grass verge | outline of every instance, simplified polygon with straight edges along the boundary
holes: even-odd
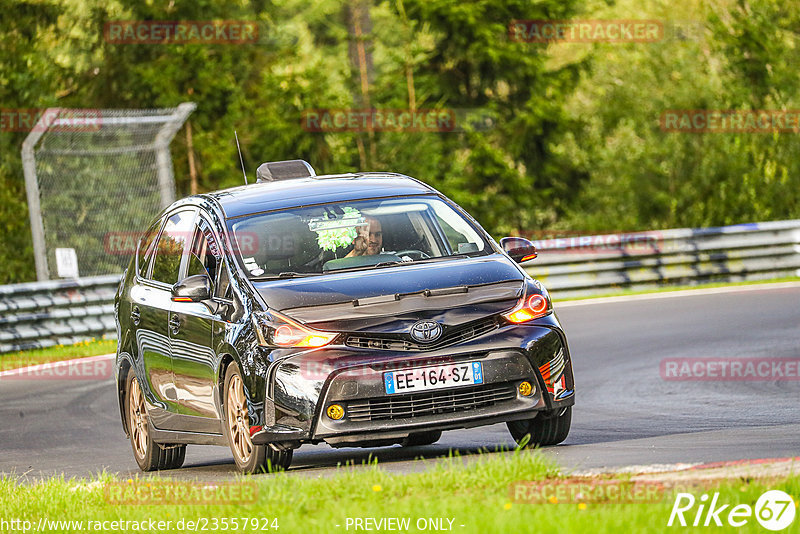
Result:
[[[119,487],[119,481],[108,475],[101,475],[93,482],[52,479],[36,484],[20,484],[13,477],[0,481],[0,518],[27,521],[35,527],[44,518],[60,532],[88,531],[92,522],[157,520],[171,523],[149,531],[171,532],[196,530],[187,523],[193,521],[198,531],[230,530],[273,530],[276,524],[283,533],[334,532],[354,532],[355,518],[393,518],[408,519],[408,528],[393,529],[408,532],[431,531],[429,520],[439,520],[440,529],[458,533],[597,532],[664,532],[674,503],[674,494],[667,492],[656,501],[622,504],[604,501],[583,502],[580,498],[567,503],[528,504],[512,487],[521,480],[555,485],[566,481],[558,475],[558,467],[538,451],[521,450],[511,454],[493,455],[465,465],[459,457],[451,457],[424,473],[391,476],[376,465],[360,470],[342,469],[331,477],[322,479],[291,476],[284,473],[240,478],[235,484],[256,488],[249,504],[214,505],[210,504],[116,504],[110,502],[108,487]],[[699,488],[693,492],[698,501],[703,493],[719,493],[718,503],[732,505],[743,504],[753,506],[766,490],[780,489],[793,496],[795,512],[800,491],[800,476],[791,475],[765,480],[741,478],[716,481],[712,487]],[[167,479],[148,477],[120,481],[148,496]],[[744,527],[732,530],[739,532],[764,531],[753,516]],[[181,482],[172,480],[169,485],[208,487],[203,481]],[[605,476],[604,481],[626,482],[630,477]],[[130,523],[115,526],[119,531],[136,531]],[[691,523],[697,510],[696,506],[685,515]],[[51,521],[74,521],[71,525]],[[239,528],[232,528],[237,517]]]
[[[0,371],[14,369],[22,367],[72,359],[107,354],[116,352],[117,344],[116,340],[103,338],[89,340],[70,345],[59,345],[47,348],[13,352],[0,355]]]

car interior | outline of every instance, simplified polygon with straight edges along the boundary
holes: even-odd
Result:
[[[248,235],[258,244],[242,254],[243,263],[253,277],[276,275],[284,272],[307,273],[320,273],[373,265],[384,262],[404,261],[448,255],[442,238],[434,235],[438,226],[437,219],[431,215],[430,210],[418,211],[382,213],[380,209],[363,211],[363,215],[379,220],[382,228],[383,242],[382,252],[378,255],[346,257],[355,248],[352,241],[345,246],[321,247],[318,231],[312,231],[310,221],[319,221],[320,208],[315,208],[316,213],[306,210],[251,217],[232,226],[238,242],[241,236]]]

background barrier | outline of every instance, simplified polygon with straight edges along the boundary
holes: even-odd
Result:
[[[800,275],[800,220],[789,220],[698,229],[678,229],[620,234],[533,239],[539,251],[539,257],[524,264],[525,269],[533,276],[543,282],[557,299],[608,293],[621,289],[647,289],[679,284],[691,285],[706,282],[731,282],[749,280],[760,280]]]
[[[539,257],[524,264],[526,270],[546,285],[556,299],[614,292],[618,289],[646,289],[678,284],[694,284],[712,281],[760,280],[790,276],[800,276],[800,219],[699,229],[679,229],[621,234],[565,237],[531,236],[539,249]],[[119,282],[119,274],[68,280],[37,282],[0,286],[0,353],[74,342],[103,335],[116,337],[113,298]]]
[[[105,335],[115,337],[116,331],[114,316],[113,299],[120,280],[119,275],[107,275],[71,280],[57,280],[0,286],[0,353],[72,343]]]

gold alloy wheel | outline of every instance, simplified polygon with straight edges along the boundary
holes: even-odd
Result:
[[[135,453],[140,458],[144,458],[147,453],[148,429],[147,422],[147,416],[144,398],[137,379],[135,377],[131,380],[128,406],[130,426],[131,439]]]
[[[234,375],[231,379],[228,388],[226,398],[226,409],[229,435],[232,449],[237,458],[241,463],[245,464],[249,461],[253,451],[253,445],[249,431],[249,422],[247,406],[244,393],[242,380],[239,375]]]

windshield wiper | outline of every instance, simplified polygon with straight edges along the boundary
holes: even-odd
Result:
[[[251,277],[251,280],[260,281],[265,280],[286,279],[298,277],[304,277],[317,276],[322,273],[309,273],[287,272],[282,272],[276,275],[265,276]]]
[[[343,269],[339,269],[327,271],[328,273],[351,272],[389,267],[399,265],[411,265],[449,260],[454,259],[465,259],[473,256],[463,254],[456,254],[458,255],[444,256],[408,261],[401,261],[393,260],[380,262],[376,264]]]
[[[406,263],[410,263],[411,262],[406,262],[394,260],[393,260],[381,262],[378,263],[368,267],[369,268],[378,268],[390,266],[394,265],[398,265]]]
[[[400,260],[400,261],[395,260],[385,261],[369,266],[362,267],[365,269],[372,269],[392,266],[397,265],[407,265],[434,262],[455,259],[460,259],[469,258],[470,256],[461,254],[463,255],[442,256],[431,258],[426,258],[417,260],[405,261]]]
[[[457,254],[455,255],[443,256],[427,258],[420,259],[409,262],[403,262],[408,264],[412,263],[414,264],[434,262],[455,259],[464,259],[472,257],[465,254]]]

